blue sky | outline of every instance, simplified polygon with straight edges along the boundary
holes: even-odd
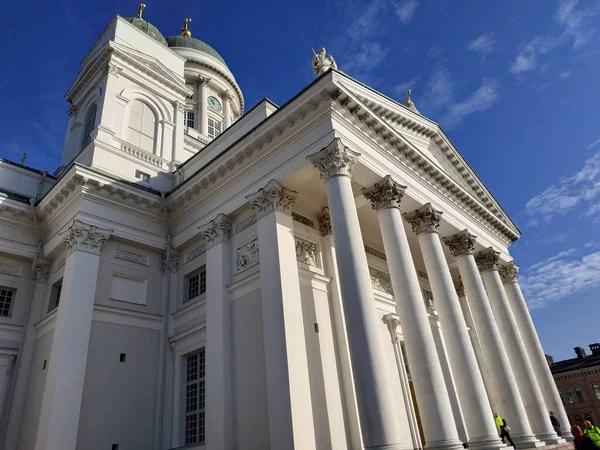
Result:
[[[413,88],[413,100],[424,115],[438,121],[523,232],[523,238],[510,249],[521,269],[523,286],[545,350],[557,359],[572,357],[572,347],[599,341],[600,263],[600,45],[600,2],[561,0],[512,1],[352,0],[226,2],[158,1],[148,0],[144,16],[166,36],[178,34],[184,17],[192,17],[192,35],[209,43],[225,58],[236,77],[250,107],[265,96],[281,105],[313,79],[310,65],[311,49],[323,46],[335,57],[340,69],[392,97],[402,100],[407,87]],[[52,171],[58,165],[64,138],[68,106],[62,97],[77,74],[80,60],[114,15],[133,16],[138,8],[136,2],[71,2],[60,0],[49,2],[0,2],[4,63],[0,72],[0,156],[18,161],[25,150],[28,154],[27,164]]]

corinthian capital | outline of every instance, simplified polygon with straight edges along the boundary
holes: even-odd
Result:
[[[467,229],[449,237],[442,238],[442,240],[446,245],[449,249],[452,255],[456,257],[464,255],[473,254],[475,246],[475,242],[476,236],[469,233]]]
[[[403,196],[406,189],[406,187],[394,181],[390,175],[383,178],[380,182],[375,183],[373,187],[367,189],[363,189],[362,193],[371,203],[373,209],[377,211],[390,208],[399,208]]]
[[[497,269],[499,265],[499,258],[500,252],[495,251],[492,247],[486,249],[479,252],[475,255],[475,259],[480,272],[484,272],[492,270]]]
[[[293,191],[282,186],[275,180],[271,180],[266,186],[257,192],[246,197],[256,214],[258,219],[276,210],[284,213],[290,215],[296,200],[297,192]]]
[[[202,86],[208,86],[209,82],[210,84],[211,79],[210,77],[206,77],[201,75],[199,75],[197,79],[198,79],[198,83]]]
[[[99,255],[101,250],[102,245],[110,236],[113,232],[113,230],[98,228],[97,226],[88,224],[77,219],[75,219],[69,228],[59,234],[62,238],[66,247],[72,252],[78,250],[87,252]]]
[[[231,220],[224,214],[220,213],[214,220],[203,226],[199,227],[200,232],[202,236],[206,241],[209,248],[221,242],[229,242],[232,230]]]
[[[518,281],[518,275],[519,267],[513,263],[515,262],[511,260],[511,262],[504,264],[499,267],[499,273],[503,284],[505,284]]]
[[[360,154],[351,150],[343,144],[339,138],[335,138],[329,145],[317,153],[306,158],[319,169],[321,173],[321,178],[328,179],[337,176],[350,176],[353,168]]]
[[[413,212],[403,214],[403,216],[410,225],[414,233],[418,235],[425,232],[435,232],[439,225],[442,212],[434,209],[430,203],[427,203]]]
[[[319,215],[318,217],[319,223],[319,229],[322,236],[332,235],[332,230],[331,219],[330,215],[329,208],[325,207]]]
[[[43,283],[47,281],[49,275],[50,267],[50,262],[41,258],[36,258],[33,265],[33,279],[38,282]]]
[[[458,278],[454,283],[455,289],[458,296],[459,297],[465,297],[465,292],[464,285],[461,278]]]

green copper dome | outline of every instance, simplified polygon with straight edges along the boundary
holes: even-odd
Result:
[[[167,46],[167,41],[157,28],[145,20],[135,17],[125,18],[125,19],[137,28],[147,34],[154,39],[163,45]]]
[[[207,54],[215,58],[221,62],[227,67],[227,65],[223,58],[220,56],[218,52],[209,45],[202,41],[192,37],[187,37],[179,35],[177,36],[173,36],[167,37],[166,41],[169,47],[181,47],[194,49]]]

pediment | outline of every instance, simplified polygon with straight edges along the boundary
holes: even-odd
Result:
[[[377,118],[382,122],[410,147],[412,151],[416,152],[462,188],[485,207],[492,215],[513,229],[516,234],[520,232],[492,195],[448,138],[438,124],[416,113],[399,103],[344,75],[343,79],[339,79],[337,84],[351,96],[357,103],[361,110]]]

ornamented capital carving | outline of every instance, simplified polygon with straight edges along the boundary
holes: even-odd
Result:
[[[449,249],[451,253],[454,257],[465,255],[473,254],[475,247],[475,242],[476,236],[469,233],[468,230],[464,230],[452,236],[443,238],[442,240],[446,245]]]
[[[35,258],[33,265],[33,277],[34,281],[42,283],[46,282],[49,276],[50,266],[50,262],[42,258]]]
[[[454,284],[456,292],[458,297],[465,297],[465,292],[464,285],[461,278],[459,277],[458,279],[454,281]]]
[[[229,242],[232,232],[231,220],[224,214],[220,213],[214,220],[203,226],[199,227],[200,233],[207,243],[207,249],[221,242]]]
[[[511,260],[511,262],[504,264],[499,267],[499,273],[503,284],[514,282],[518,282],[518,275],[519,267],[513,263],[515,262]]]
[[[78,106],[74,104],[71,104],[68,111],[68,116],[71,117],[76,114],[78,110]]]
[[[171,248],[170,249],[166,249],[163,253],[161,260],[161,269],[164,274],[168,271],[172,273],[176,273],[178,269],[179,259],[178,253]]]
[[[317,167],[321,173],[321,178],[328,179],[337,176],[350,176],[353,168],[360,154],[351,150],[342,143],[340,138],[335,138],[327,147],[316,153],[307,157],[308,161]]]
[[[184,112],[185,108],[185,106],[182,102],[176,101],[175,102],[175,107],[178,112]]]
[[[102,245],[110,236],[113,232],[113,230],[98,228],[97,226],[88,224],[78,219],[75,219],[69,228],[59,234],[62,238],[66,247],[72,252],[79,250],[99,255],[101,250]]]
[[[435,232],[439,225],[442,212],[434,209],[430,203],[427,203],[413,212],[403,214],[406,221],[410,224],[413,231],[418,235],[425,232]]]
[[[492,247],[486,249],[479,252],[475,255],[475,259],[480,272],[484,272],[492,270],[498,269],[499,263],[499,258],[500,252],[495,251]]]
[[[399,342],[399,338],[397,332],[398,326],[400,325],[399,318],[394,314],[390,313],[383,316],[382,321],[387,325],[390,336],[393,343]]]
[[[373,209],[377,211],[390,208],[399,208],[403,196],[406,189],[406,187],[394,181],[390,175],[383,178],[380,182],[375,183],[373,187],[363,189],[362,193],[371,203]]]
[[[202,86],[206,87],[210,83],[211,79],[210,77],[206,77],[201,75],[199,75],[197,79],[200,86]]]
[[[117,77],[122,73],[123,69],[111,62],[107,62],[103,68],[106,74],[111,74]]]
[[[296,200],[297,192],[293,191],[282,186],[275,180],[271,180],[266,186],[257,192],[246,197],[259,219],[276,210],[284,213],[290,215]]]
[[[223,100],[224,101],[230,101],[233,99],[233,95],[228,91],[225,91],[221,93],[221,97]]]
[[[328,207],[325,207],[319,215],[318,217],[319,223],[319,229],[322,236],[325,236],[333,234],[332,232],[331,219]]]

